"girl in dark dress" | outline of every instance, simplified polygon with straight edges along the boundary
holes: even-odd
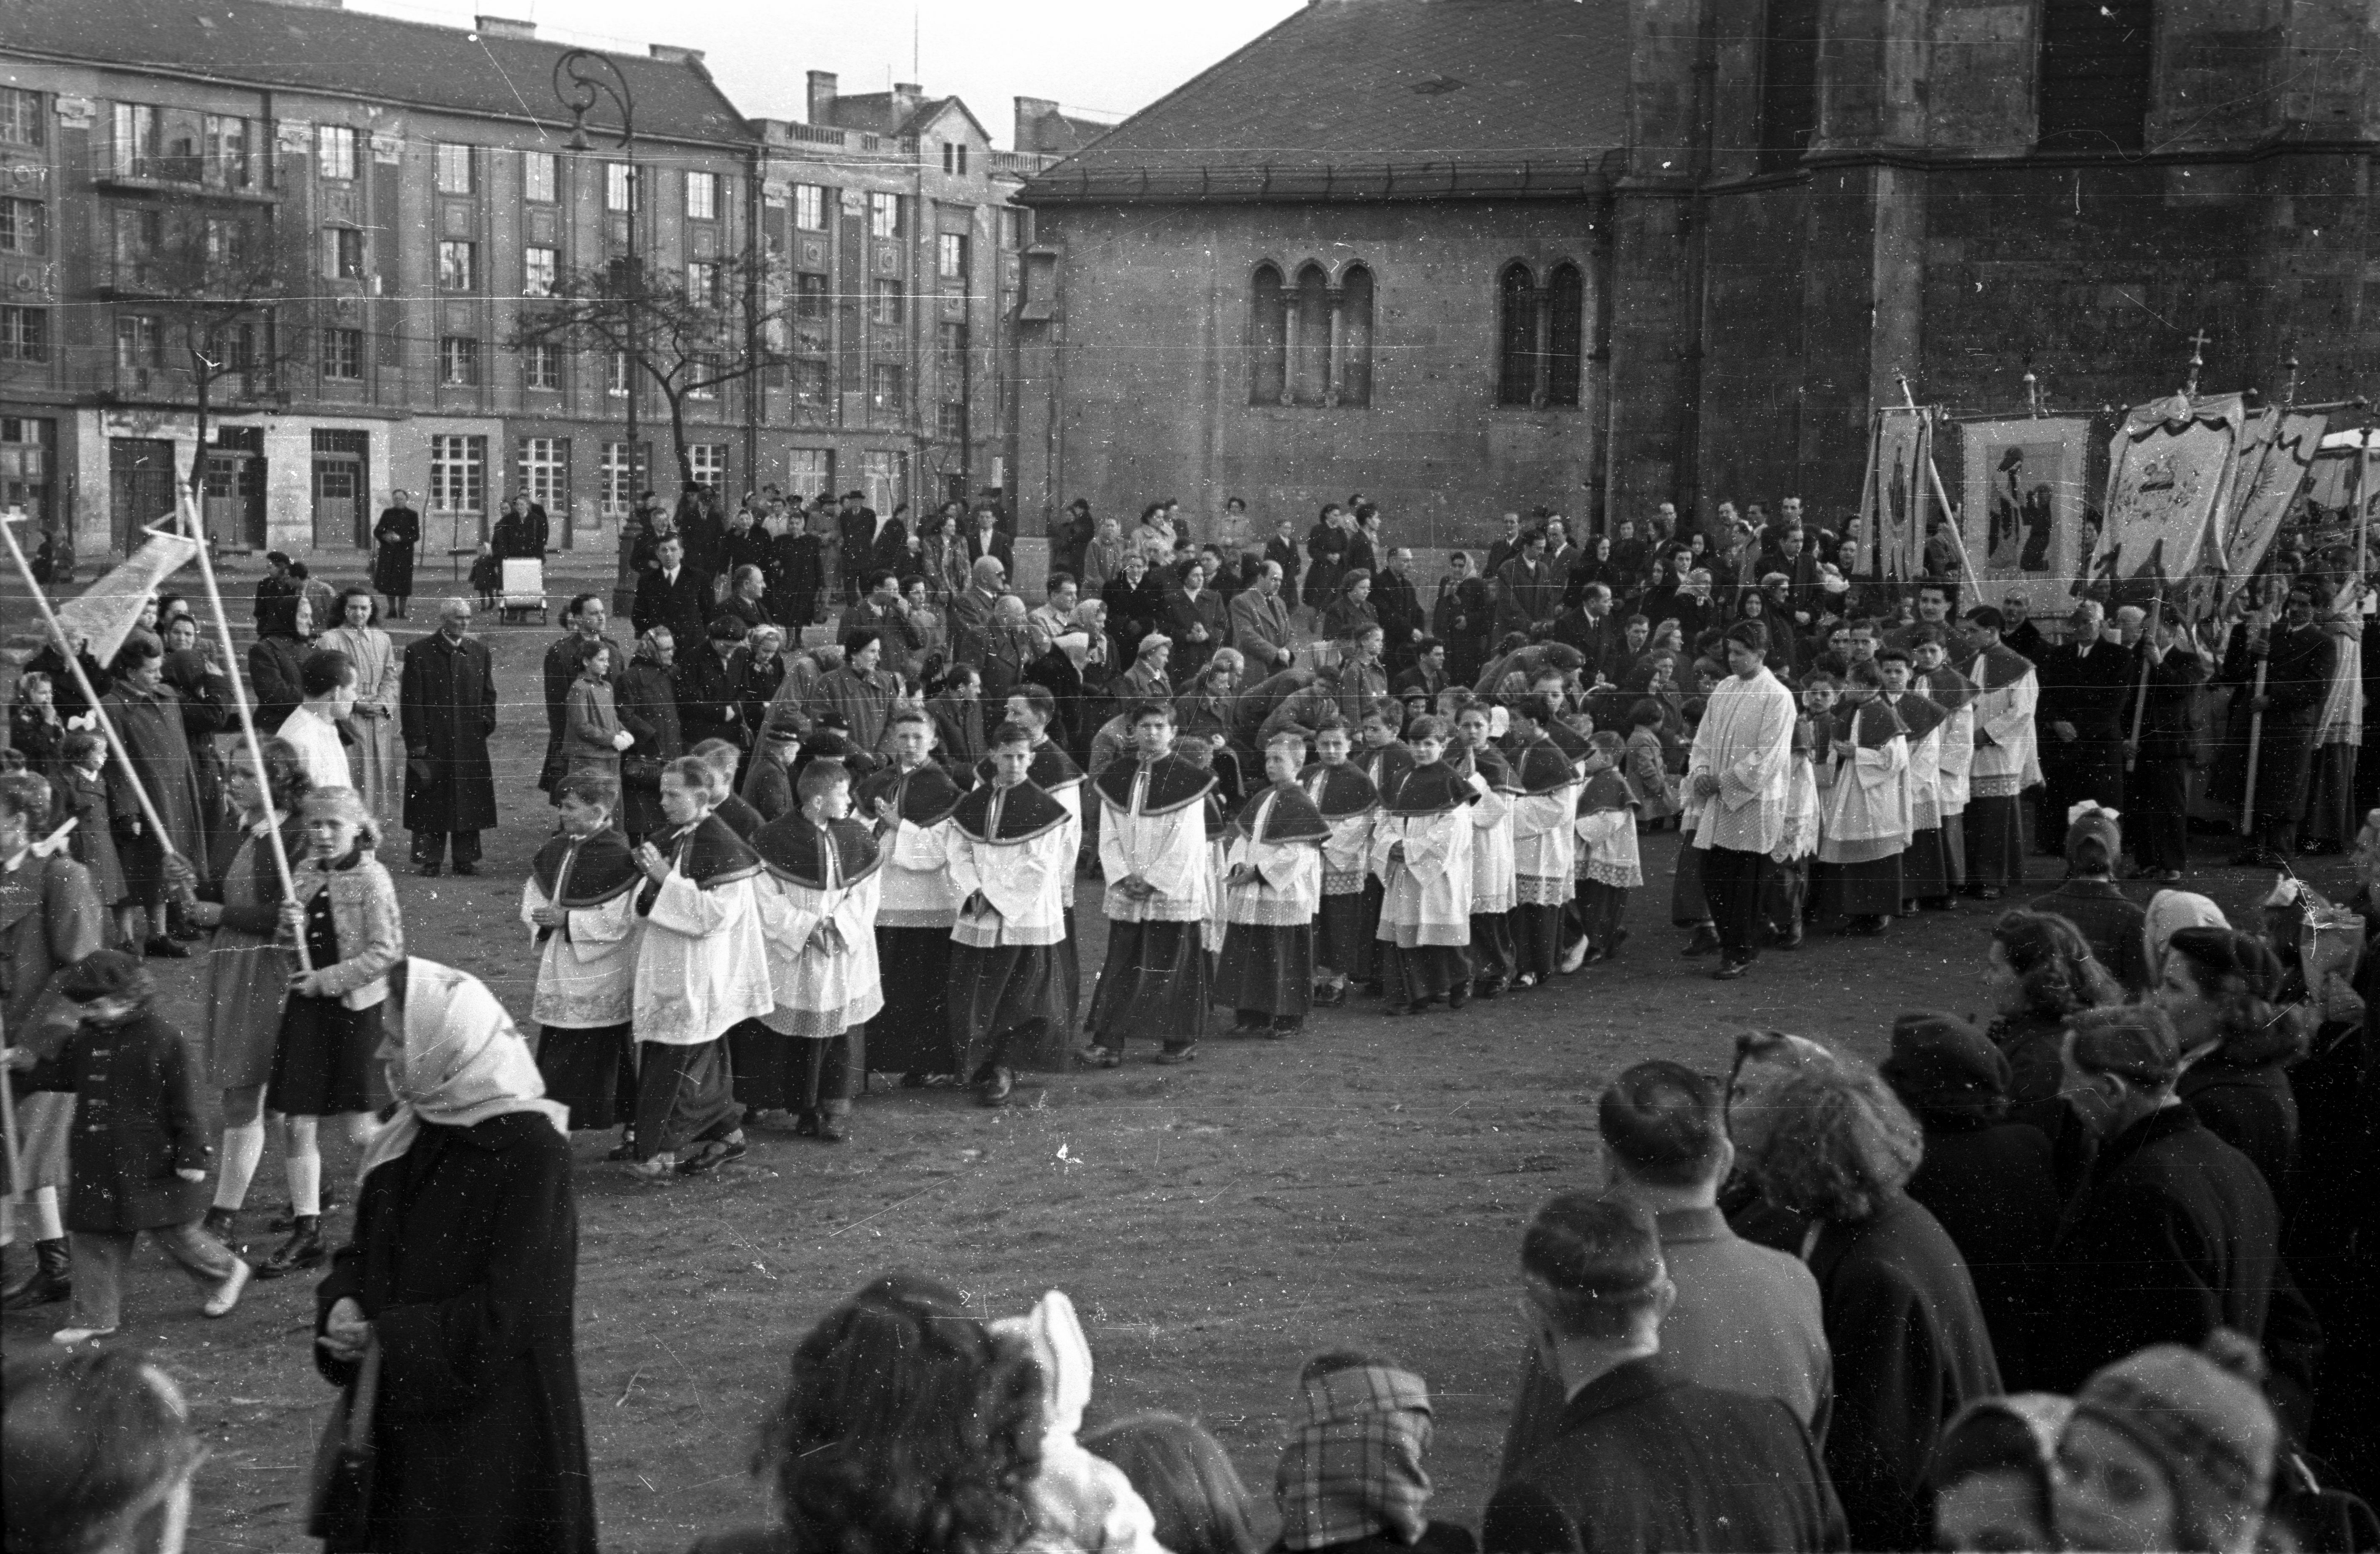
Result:
[[[419,960],[399,963],[388,977],[387,1021],[397,1040],[386,1077],[399,1102],[364,1157],[355,1232],[317,1290],[317,1366],[328,1381],[351,1387],[368,1366],[378,1373],[378,1401],[369,1423],[375,1466],[351,1529],[333,1533],[326,1548],[384,1554],[592,1554],[597,1537],[574,1340],[577,1241],[576,1204],[564,1107],[546,1099],[535,1062],[494,996],[468,974]]]
[[[318,788],[307,795],[301,808],[313,855],[294,869],[294,898],[283,906],[283,938],[302,944],[307,969],[292,977],[267,1090],[267,1107],[286,1118],[293,1224],[289,1239],[257,1269],[266,1279],[321,1265],[326,1255],[320,1232],[321,1172],[317,1122],[324,1116],[344,1117],[357,1144],[370,1136],[374,1097],[370,1067],[382,1038],[379,1006],[388,994],[387,974],[405,953],[399,911],[391,879],[373,855],[379,829],[353,788]]]

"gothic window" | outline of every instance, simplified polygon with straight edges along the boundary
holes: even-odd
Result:
[[[1374,322],[1374,283],[1366,267],[1352,265],[1343,274],[1341,286],[1338,370],[1334,383],[1334,403],[1343,406],[1367,407],[1371,392],[1371,355]]]
[[[2078,151],[2137,150],[2143,147],[2154,74],[2153,0],[2043,0],[2038,86],[2039,145],[2046,150]]]
[[[1585,293],[1583,274],[1577,265],[1566,262],[1556,267],[1548,280],[1546,305],[1548,312],[1545,402],[1551,407],[1576,407],[1581,404],[1585,327]]]
[[[1531,272],[1517,261],[1505,268],[1499,279],[1499,377],[1498,404],[1524,407],[1534,404],[1537,366],[1536,303],[1536,294]]]
[[[1298,272],[1292,319],[1290,401],[1300,405],[1318,406],[1327,403],[1330,339],[1330,312],[1327,277],[1319,265],[1309,263]]]
[[[1809,149],[1817,123],[1819,103],[1819,0],[1768,0],[1764,23],[1758,162],[1765,172],[1795,166]]]
[[[1286,297],[1281,272],[1269,263],[1258,267],[1252,280],[1250,312],[1249,345],[1252,366],[1250,395],[1251,404],[1277,405],[1282,402],[1285,382],[1288,332]]]

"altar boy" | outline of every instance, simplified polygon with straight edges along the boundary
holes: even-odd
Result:
[[[838,759],[820,759],[805,765],[795,783],[800,809],[758,830],[751,842],[766,870],[756,894],[764,936],[773,1008],[760,1022],[777,1039],[761,1044],[783,1070],[772,1099],[797,1111],[795,1132],[834,1144],[846,1140],[855,1075],[851,1032],[874,1018],[883,1006],[874,925],[881,887],[879,844],[867,824],[851,818],[852,786],[849,771]]]
[[[1058,984],[1058,944],[1064,932],[1062,882],[1075,867],[1074,827],[1068,810],[1027,779],[1035,757],[1034,730],[1012,719],[990,735],[989,781],[963,796],[950,815],[950,888],[960,904],[951,934],[949,1011],[959,1074],[974,1086],[980,1105],[1005,1106],[1015,1087],[1014,1070],[1062,1068],[1067,1054],[1065,1019],[1068,1002]]]
[[[1163,701],[1136,704],[1130,715],[1136,759],[1116,761],[1094,780],[1101,806],[1099,846],[1106,888],[1104,906],[1111,925],[1106,962],[1094,996],[1090,1020],[1094,1040],[1078,1054],[1087,1067],[1111,1068],[1121,1063],[1128,1033],[1157,1037],[1163,1043],[1155,1062],[1176,1064],[1193,1060],[1205,1027],[1211,979],[1200,928],[1208,912],[1210,892],[1204,801],[1217,779],[1173,754],[1173,712]]]
[[[1451,732],[1443,719],[1429,715],[1416,721],[1407,735],[1415,764],[1386,795],[1374,842],[1374,868],[1385,885],[1378,938],[1383,952],[1382,974],[1388,1014],[1419,1013],[1442,993],[1452,1009],[1468,1002],[1474,836],[1469,810],[1481,795],[1444,760]]]
[[[1301,1029],[1311,1003],[1316,916],[1320,904],[1323,846],[1331,836],[1331,827],[1297,783],[1306,747],[1303,734],[1293,727],[1278,730],[1266,741],[1265,771],[1270,783],[1246,800],[1231,829],[1222,903],[1226,926],[1215,996],[1236,1010],[1235,1033],[1284,1038]]]

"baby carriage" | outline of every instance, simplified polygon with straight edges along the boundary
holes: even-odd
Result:
[[[534,613],[540,624],[547,622],[549,610],[543,581],[542,558],[508,558],[503,561],[498,612],[500,621],[514,621]]]

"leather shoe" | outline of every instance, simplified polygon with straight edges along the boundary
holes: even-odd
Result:
[[[167,935],[152,935],[144,941],[143,950],[146,956],[182,959],[189,958],[191,953],[188,947]]]
[[[1711,973],[1713,979],[1730,980],[1741,978],[1749,969],[1750,962],[1724,961]]]
[[[479,871],[477,864],[458,861],[453,867],[453,873],[458,876],[476,876]]]
[[[1714,953],[1719,950],[1721,945],[1714,929],[1705,926],[1696,928],[1688,944],[1680,951],[1681,956],[1690,958]]]
[[[418,872],[421,877],[431,878],[439,877],[443,869],[442,864],[437,861],[428,861],[418,864]]]
[[[262,1263],[254,1267],[254,1277],[262,1280],[274,1280],[295,1272],[314,1269],[327,1260],[327,1252],[321,1236],[319,1217],[309,1216],[300,1219],[288,1238]]]

